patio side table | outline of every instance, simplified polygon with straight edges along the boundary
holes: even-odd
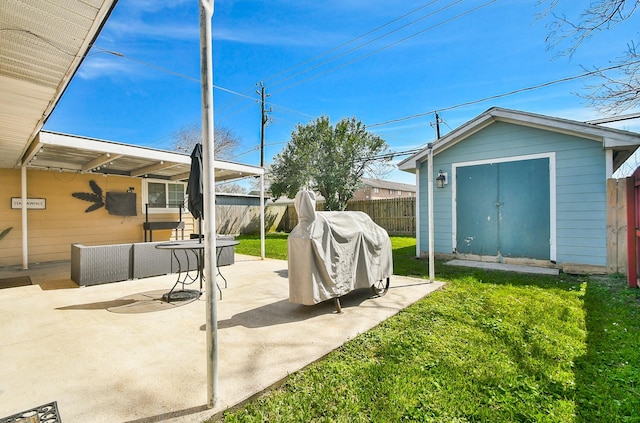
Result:
[[[163,294],[162,299],[167,302],[176,301],[184,301],[197,298],[203,293],[204,269],[204,255],[205,243],[200,240],[191,240],[187,241],[182,241],[166,243],[156,245],[156,248],[161,249],[170,250],[178,265],[178,276],[175,283],[169,292]],[[231,247],[239,244],[238,240],[216,240],[217,259],[219,257],[224,248]],[[183,271],[181,261],[177,255],[177,251],[184,251],[187,263],[186,270]],[[190,270],[190,254],[197,264],[194,276]],[[197,281],[199,282],[199,290],[191,289],[185,289],[185,285],[190,285]],[[221,276],[225,282],[225,288],[227,283],[226,278],[220,273],[220,266],[217,266],[217,274]],[[220,295],[222,301],[222,291],[217,283],[216,284]],[[175,288],[181,283],[182,288],[178,290]]]

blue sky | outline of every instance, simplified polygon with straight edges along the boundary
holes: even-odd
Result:
[[[597,67],[607,67],[625,52],[627,44],[639,35],[631,20],[588,39],[571,58],[561,55],[568,42],[550,51],[546,42],[551,16],[541,17],[552,0],[469,0],[406,0],[394,2],[370,0],[269,0],[216,0],[213,27],[215,123],[233,130],[241,140],[234,161],[254,165],[259,165],[260,122],[259,83],[264,82],[271,121],[266,130],[265,163],[270,164],[274,155],[281,151],[298,123],[305,124],[324,114],[334,122],[344,117],[355,117],[388,142],[392,151],[404,151],[422,146],[435,137],[433,110],[440,110],[442,135],[491,107],[497,106],[583,121],[602,117],[578,93],[584,94],[598,80],[584,78],[466,106],[462,104],[585,73]],[[47,123],[44,129],[132,144],[171,150],[173,135],[184,126],[200,123],[199,44],[199,21],[198,0],[120,0],[96,42]],[[561,0],[555,12],[577,21],[584,5],[574,0]],[[388,179],[413,184],[414,175],[396,171]],[[638,120],[616,124],[617,128],[639,131]]]

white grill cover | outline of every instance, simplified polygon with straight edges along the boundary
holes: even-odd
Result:
[[[309,305],[344,295],[355,289],[369,287],[379,280],[384,280],[392,275],[393,270],[391,242],[386,230],[374,223],[366,213],[354,211],[342,212],[315,212],[315,195],[310,191],[301,191],[296,195],[295,206],[299,221],[288,237],[288,260],[289,300],[293,303]]]

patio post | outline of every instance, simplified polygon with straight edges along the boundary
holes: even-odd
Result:
[[[264,172],[260,176],[260,230],[261,252],[261,259],[264,260],[265,258],[265,211],[264,188]]]
[[[427,189],[428,193],[428,208],[429,248],[429,278],[430,282],[434,282],[435,278],[434,260],[434,218],[433,195],[433,148],[431,142],[428,146],[428,185]]]
[[[21,209],[21,224],[22,246],[22,269],[25,270],[29,268],[28,263],[28,224],[27,201],[27,168],[26,163],[23,163],[21,167],[21,202],[22,200]]]
[[[421,186],[420,181],[420,171],[419,166],[416,166],[415,181],[416,179],[416,193],[414,210],[415,218],[415,225],[416,247],[416,257],[419,259],[421,255],[420,245],[421,243],[421,233],[420,229],[421,227],[420,210],[421,198],[420,190]]]
[[[213,73],[211,23],[214,9],[214,0],[200,0],[200,31],[202,106],[203,188],[203,206],[205,219],[204,224],[205,259],[204,272],[206,283],[205,294],[206,298],[207,378],[208,407],[213,408],[218,403],[218,370],[217,353],[218,349],[217,332],[216,271],[216,238],[214,160],[214,123],[213,100]]]

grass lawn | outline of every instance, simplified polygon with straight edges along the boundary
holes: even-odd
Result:
[[[624,277],[539,276],[455,267],[436,262],[436,279],[447,282],[444,289],[428,296],[371,330],[355,338],[322,360],[295,374],[283,385],[239,409],[226,412],[222,420],[229,422],[640,422],[640,290],[627,289]],[[428,277],[427,261],[415,260],[415,238],[392,237],[395,274]],[[286,259],[286,234],[268,234],[266,249],[268,257]],[[242,237],[237,253],[259,255],[259,240],[255,237]]]

